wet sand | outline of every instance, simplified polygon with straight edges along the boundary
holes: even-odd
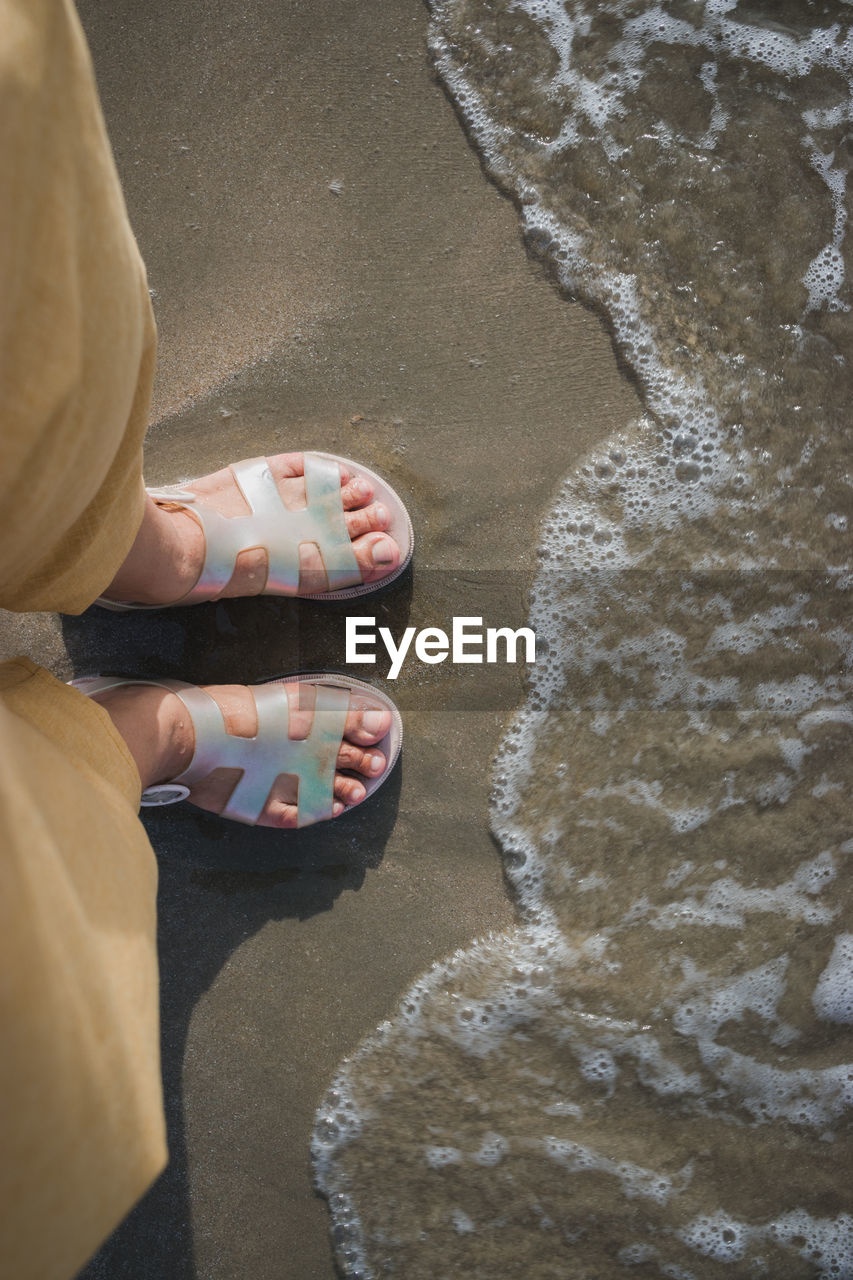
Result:
[[[356,6],[345,0],[249,0],[242,5],[82,0],[82,12],[131,217],[149,270],[160,334],[160,359],[145,475],[152,484],[200,474],[240,457],[310,446],[341,452],[385,473],[410,506],[418,541],[415,569],[402,583],[357,608],[392,626],[449,626],[453,613],[483,615],[489,625],[520,625],[535,555],[538,523],[561,478],[593,443],[617,430],[639,411],[597,318],[559,296],[522,246],[515,209],[488,182],[429,66],[425,43],[427,12],[418,0]],[[285,835],[234,827],[187,808],[146,820],[160,861],[164,1064],[172,1157],[169,1170],[87,1269],[86,1277],[332,1278],[325,1205],[313,1192],[308,1147],[314,1112],[340,1060],[392,1010],[407,985],[436,959],[514,918],[488,825],[489,764],[504,725],[523,695],[523,668],[424,668],[412,661],[389,689],[405,713],[403,768],[366,809],[320,829]],[[260,679],[299,667],[321,669],[343,663],[344,609],[260,599],[126,618],[92,610],[82,618],[2,618],[1,655],[23,650],[62,676],[95,670],[171,674],[198,681]],[[352,669],[362,679],[383,675],[380,666]]]

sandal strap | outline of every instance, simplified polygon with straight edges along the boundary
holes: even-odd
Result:
[[[307,506],[294,511],[284,506],[266,457],[260,457],[232,464],[230,468],[251,512],[245,516],[227,517],[198,501],[187,502],[179,490],[149,490],[158,502],[189,506],[201,525],[205,536],[205,560],[199,579],[180,604],[216,599],[232,577],[238,556],[244,551],[259,548],[266,550],[269,566],[265,592],[290,596],[297,595],[299,580],[299,546],[313,542],[321,553],[330,592],[361,583],[362,578],[347,527],[342,503],[340,471],[337,462],[311,453],[303,454]]]
[[[196,750],[188,768],[171,781],[187,784],[200,780],[219,767],[232,767],[244,770],[221,816],[253,825],[257,822],[278,775],[292,774],[298,778],[297,827],[332,817],[334,798],[334,778],[350,700],[348,689],[326,683],[309,686],[316,690],[311,729],[306,739],[289,738],[289,705],[284,683],[273,683],[252,688],[258,716],[258,731],[253,739],[228,734],[220,707],[211,696],[193,685],[175,690],[191,714],[196,734]]]

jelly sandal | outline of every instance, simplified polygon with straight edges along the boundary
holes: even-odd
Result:
[[[343,600],[385,587],[403,572],[411,558],[414,540],[411,521],[402,500],[383,479],[368,469],[330,453],[307,452],[303,455],[307,506],[296,511],[284,505],[265,456],[230,464],[230,470],[250,509],[247,515],[227,517],[200,500],[191,490],[178,485],[146,490],[159,506],[188,510],[200,523],[205,537],[205,559],[199,579],[187,594],[167,605],[136,604],[100,597],[94,602],[107,610],[124,611],[182,606],[217,599],[232,577],[238,556],[244,551],[261,548],[267,552],[268,572],[263,594],[297,596],[300,571],[299,550],[302,543],[315,543],[321,555],[330,588],[324,592],[305,594],[299,598],[318,600]],[[363,582],[346,523],[341,493],[340,465],[371,480],[374,500],[385,505],[390,521],[387,531],[400,548],[400,564],[378,582]]]
[[[297,827],[306,826],[333,817],[334,780],[337,769],[337,754],[342,742],[351,693],[365,692],[389,709],[393,720],[387,734],[375,745],[386,756],[386,768],[376,779],[357,775],[369,796],[389,777],[399,755],[402,741],[402,722],[396,706],[384,693],[361,681],[332,674],[301,673],[249,687],[257,707],[258,729],[255,737],[249,738],[228,734],[219,704],[198,686],[166,678],[157,680],[104,677],[77,678],[69,683],[89,697],[117,687],[136,684],[157,686],[176,694],[188,710],[195,733],[195,748],[189,766],[172,780],[146,788],[141,796],[143,808],[176,803],[190,796],[192,783],[201,781],[218,767],[238,768],[243,772],[220,816],[253,826],[258,822],[277,777],[285,773],[298,778]],[[289,706],[285,684],[305,683],[315,689],[314,717],[309,735],[302,740],[289,738]]]

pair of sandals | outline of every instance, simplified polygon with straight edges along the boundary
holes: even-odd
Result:
[[[376,473],[329,453],[304,453],[305,507],[296,511],[284,506],[266,457],[231,464],[230,469],[250,511],[244,516],[227,517],[200,501],[193,491],[176,486],[147,491],[159,505],[190,511],[204,532],[205,556],[201,574],[192,589],[173,606],[216,600],[232,578],[238,556],[245,550],[265,549],[269,572],[263,594],[298,595],[300,546],[309,542],[319,548],[329,589],[302,598],[342,600],[385,587],[403,572],[411,559],[414,540],[410,518],[399,496]],[[190,796],[192,786],[221,766],[243,770],[221,816],[251,825],[258,823],[277,778],[283,773],[297,777],[297,827],[333,818],[335,772],[352,693],[366,692],[390,711],[392,723],[377,746],[386,758],[385,768],[377,778],[359,778],[368,797],[387,779],[395,765],[402,745],[402,724],[398,710],[387,696],[361,681],[332,674],[299,674],[253,687],[258,724],[254,738],[229,735],[219,704],[199,687],[179,681],[89,677],[70,682],[84,695],[93,696],[124,685],[152,684],[176,694],[187,708],[195,733],[195,751],[188,767],[172,780],[145,789],[141,803],[146,807],[175,803]],[[388,532],[401,550],[398,566],[377,582],[363,582],[342,508],[341,468],[368,478],[374,488],[373,500],[383,503],[389,514]],[[291,738],[287,684],[309,686],[313,695],[313,724],[306,738]],[[118,611],[168,607],[117,602],[101,597],[96,604]]]

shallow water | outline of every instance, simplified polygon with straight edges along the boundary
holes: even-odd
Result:
[[[853,937],[851,921],[849,524],[852,503],[848,455],[851,336],[847,172],[853,157],[853,12],[848,4],[677,0],[669,4],[524,0],[441,0],[432,10],[431,41],[437,67],[493,177],[518,203],[530,247],[549,261],[562,287],[605,314],[621,357],[641,386],[649,413],[622,438],[606,440],[566,484],[545,525],[531,617],[544,652],[496,767],[493,820],[522,919],[518,931],[462,951],[417,983],[395,1016],[344,1067],[317,1122],[314,1149],[319,1178],[332,1203],[337,1260],[350,1276],[674,1276],[853,1276],[853,1218],[847,1187],[853,1090]]]

